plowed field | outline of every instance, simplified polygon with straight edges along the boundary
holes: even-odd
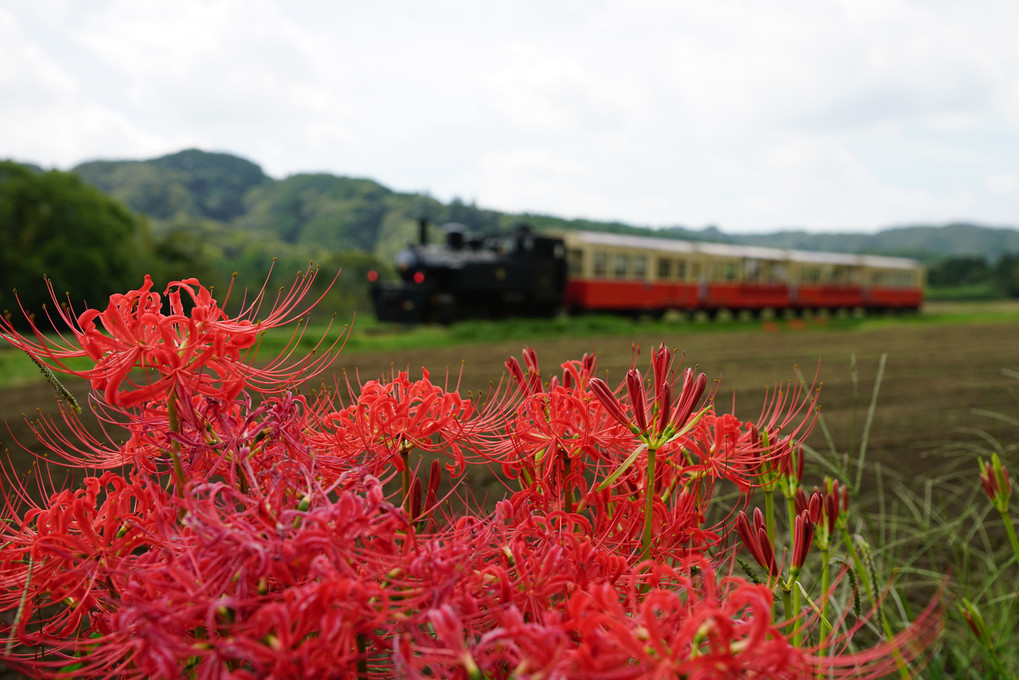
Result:
[[[975,324],[942,324],[892,323],[873,328],[837,329],[811,323],[782,323],[758,330],[720,331],[644,336],[626,338],[556,339],[533,342],[546,377],[562,362],[595,350],[599,356],[599,367],[612,382],[621,379],[630,363],[634,341],[645,349],[637,365],[646,371],[649,348],[661,342],[686,354],[684,365],[696,366],[718,382],[717,405],[726,411],[735,403],[735,413],[743,419],[754,419],[761,407],[767,387],[793,379],[796,365],[810,381],[820,366],[823,414],[840,450],[860,440],[853,432],[854,391],[850,358],[855,355],[857,386],[856,433],[861,430],[882,353],[888,355],[868,447],[868,457],[911,472],[922,470],[924,452],[941,443],[977,436],[959,428],[977,428],[997,437],[1015,437],[1019,432],[1002,422],[972,413],[972,409],[984,409],[1019,416],[1019,380],[1002,375],[1002,369],[1019,370],[1019,313],[994,322]],[[414,378],[426,367],[435,381],[449,372],[454,383],[460,374],[461,391],[484,392],[503,375],[503,362],[511,355],[521,356],[522,342],[493,340],[487,343],[458,347],[341,354],[334,367],[340,381],[344,370],[353,383],[357,373],[363,381],[409,367]],[[17,469],[25,470],[32,458],[13,441],[31,444],[33,438],[21,414],[56,413],[54,390],[43,382],[0,391],[0,418],[9,424],[0,433]],[[818,429],[810,443],[827,448]],[[82,399],[85,385],[68,385]]]

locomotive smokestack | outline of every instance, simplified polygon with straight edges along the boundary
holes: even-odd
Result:
[[[420,217],[418,221],[419,244],[423,246],[427,244],[428,236],[428,219],[424,217]]]

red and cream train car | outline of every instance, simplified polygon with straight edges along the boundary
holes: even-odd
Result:
[[[915,310],[922,304],[926,272],[920,263],[906,258],[814,252],[676,240],[595,232],[564,231],[558,234],[566,245],[568,274],[563,306],[568,310],[623,312],[705,311],[711,316],[721,310],[759,312],[766,309],[795,311],[853,309],[872,311],[896,309]]]

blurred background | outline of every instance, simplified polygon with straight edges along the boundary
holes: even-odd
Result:
[[[12,288],[31,309],[42,303],[42,272],[77,300],[96,304],[151,272],[158,282],[193,275],[222,287],[234,271],[248,287],[261,283],[273,257],[282,281],[311,261],[345,272],[325,305],[343,313],[367,307],[365,271],[386,268],[421,216],[480,229],[506,228],[523,216],[543,226],[664,233],[685,238],[919,257],[930,266],[933,291],[971,298],[1016,294],[1019,200],[1019,53],[1012,43],[1019,7],[1009,2],[661,2],[271,2],[10,1],[0,9],[0,156],[18,164],[0,168],[0,308],[13,308]]]

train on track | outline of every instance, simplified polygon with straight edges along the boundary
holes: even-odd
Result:
[[[373,282],[372,295],[378,320],[408,323],[432,322],[447,323],[464,318],[515,316],[550,316],[564,310],[568,313],[596,312],[659,316],[668,311],[702,312],[712,319],[720,312],[796,314],[808,311],[862,310],[866,312],[919,309],[924,299],[925,269],[919,262],[904,258],[793,250],[583,231],[537,232],[523,223],[510,231],[487,235],[472,233],[460,224],[445,224],[442,244],[427,243],[427,222],[421,221],[418,241],[399,252],[395,262],[400,282]]]

